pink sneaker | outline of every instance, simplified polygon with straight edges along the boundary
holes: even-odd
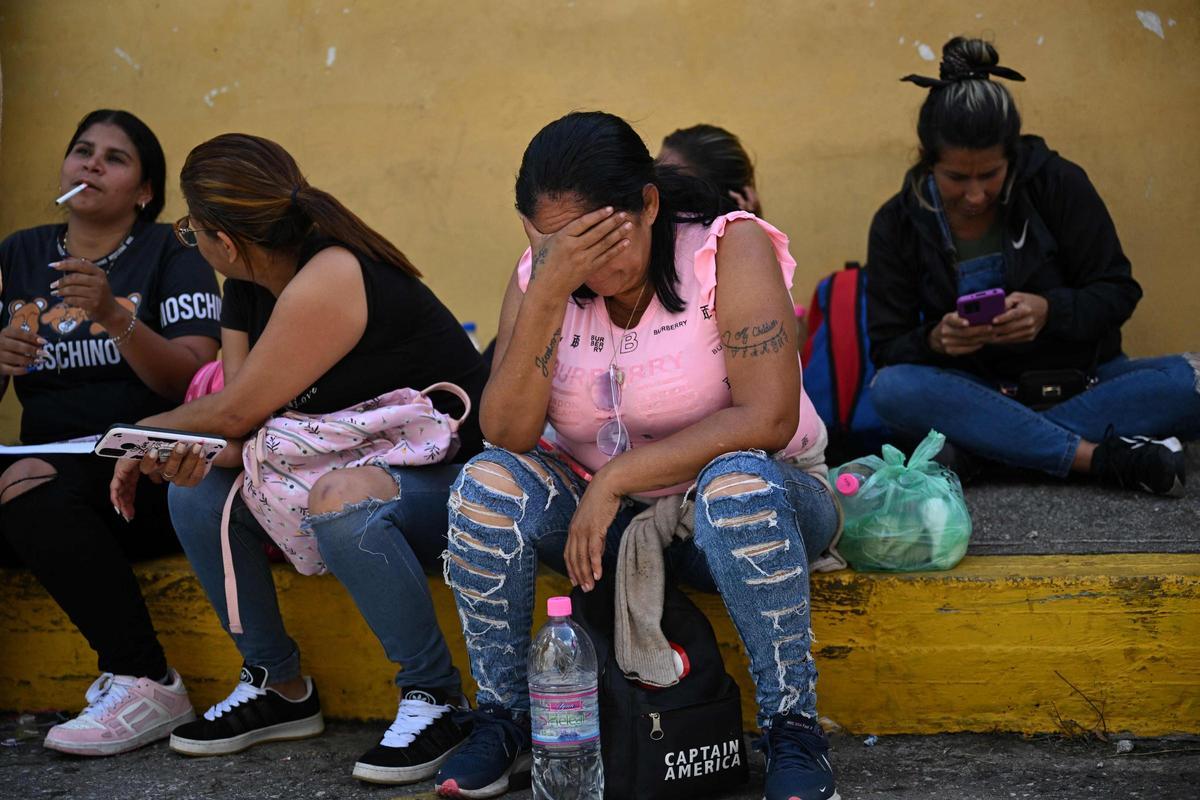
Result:
[[[75,718],[50,729],[44,742],[44,747],[71,754],[101,756],[126,752],[167,737],[176,726],[194,719],[195,715],[182,680],[176,671],[171,670],[172,684],[163,685],[151,679],[104,673],[88,689],[86,695],[88,706]]]

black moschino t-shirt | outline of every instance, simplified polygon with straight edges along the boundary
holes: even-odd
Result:
[[[114,422],[130,422],[174,407],[177,403],[157,395],[138,378],[103,328],[88,318],[83,310],[67,305],[50,294],[50,284],[64,274],[47,266],[66,257],[61,241],[67,227],[61,223],[18,231],[0,243],[0,268],[3,280],[0,327],[15,325],[46,338],[47,357],[40,359],[29,374],[14,377],[14,387],[22,404],[21,440],[28,445],[100,433]],[[170,225],[138,223],[120,248],[96,264],[106,271],[116,302],[137,315],[140,323],[169,339],[192,335],[208,336],[219,341],[221,297],[214,272],[195,249],[186,248],[176,240]]]
[[[311,414],[335,412],[401,387],[421,390],[436,382],[453,382],[463,389],[472,401],[471,414],[459,429],[461,447],[455,460],[464,460],[483,449],[478,420],[479,401],[490,371],[455,317],[423,282],[393,266],[356,254],[363,274],[368,316],[363,337],[342,359],[287,405],[290,409]],[[246,332],[252,349],[266,328],[277,299],[266,289],[252,282],[230,279],[226,281],[222,325],[227,329]],[[457,418],[463,412],[459,399],[439,391],[430,396],[436,408]],[[306,242],[300,254],[301,268],[321,250],[339,243],[313,236]],[[331,290],[328,313],[338,314],[338,294]]]

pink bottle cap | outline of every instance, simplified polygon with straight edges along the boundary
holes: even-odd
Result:
[[[570,597],[566,596],[550,597],[547,602],[547,612],[549,617],[569,617],[572,612],[572,605]]]
[[[844,495],[852,495],[858,492],[861,485],[861,480],[856,475],[849,473],[845,473],[838,476],[835,485],[838,492]]]

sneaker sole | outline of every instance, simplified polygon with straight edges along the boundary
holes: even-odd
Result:
[[[120,742],[75,743],[54,741],[48,735],[42,744],[45,748],[73,755],[90,756],[103,756],[114,755],[134,750],[165,738],[170,735],[172,730],[195,719],[194,709],[189,709],[186,713],[166,721],[131,738]]]
[[[237,736],[214,740],[200,740],[183,738],[172,734],[169,745],[173,751],[190,756],[211,756],[237,753],[261,743],[302,739],[317,736],[325,729],[322,713],[318,711],[315,715],[299,720],[279,724],[246,732]]]
[[[525,753],[518,756],[505,772],[495,781],[487,786],[475,789],[465,789],[459,788],[453,779],[444,782],[437,787],[437,794],[442,797],[461,798],[468,800],[480,800],[499,796],[507,792],[509,787],[509,777],[515,772],[530,771],[532,763],[532,753]]]
[[[369,783],[398,785],[419,782],[433,777],[444,762],[461,746],[460,742],[435,759],[422,764],[405,767],[387,767],[361,762],[356,763],[352,771],[352,777]]]

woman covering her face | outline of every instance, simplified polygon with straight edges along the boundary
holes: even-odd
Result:
[[[1000,65],[995,47],[980,40],[959,38],[945,44],[939,78],[905,77],[928,91],[917,125],[921,161],[907,173],[902,189],[877,212],[870,230],[867,289],[871,354],[880,370],[871,388],[877,412],[892,429],[919,437],[934,427],[961,449],[984,458],[1061,477],[1076,471],[1107,485],[1175,496],[1183,492],[1186,466],[1179,438],[1200,437],[1199,357],[1194,355],[1131,359],[1123,354],[1121,328],[1142,296],[1107,209],[1083,170],[1057,153],[1038,136],[1021,135],[1021,119],[1009,90],[993,78],[1024,80],[1016,71]]]
[[[616,551],[632,517],[654,504],[677,511],[688,488],[695,486],[694,537],[666,551],[671,570],[691,584],[721,594],[749,652],[768,755],[766,798],[836,798],[826,741],[818,726],[807,606],[809,562],[824,550],[838,531],[838,514],[824,477],[824,427],[803,390],[788,285],[795,267],[784,234],[742,210],[724,214],[710,186],[653,160],[636,132],[618,116],[596,112],[571,114],[543,127],[525,150],[516,185],[516,203],[530,246],[513,272],[502,309],[493,373],[485,392],[480,422],[493,447],[469,462],[453,490],[445,574],[458,604],[481,706],[469,738],[438,772],[438,790],[446,796],[492,797],[506,792],[511,772],[529,768],[530,700],[526,669],[537,562],[543,560],[588,592],[613,569]],[[534,448],[548,422],[567,461]]]

